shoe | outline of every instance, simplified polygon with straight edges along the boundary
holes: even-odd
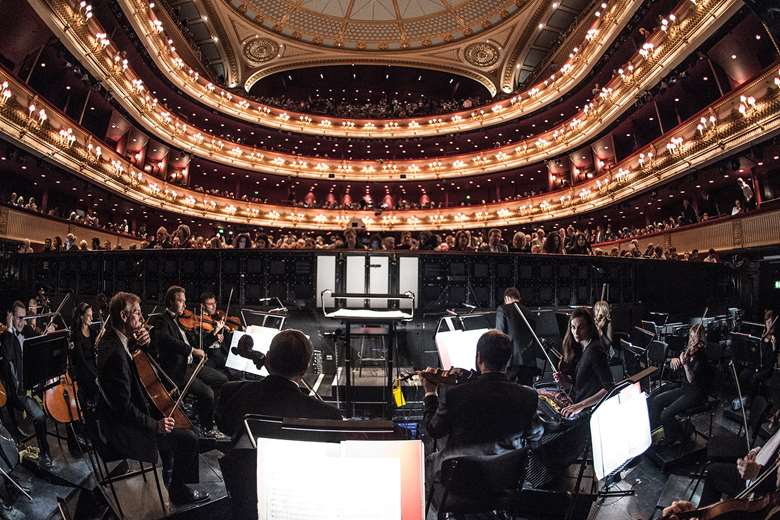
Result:
[[[173,486],[169,491],[169,495],[172,503],[177,506],[197,504],[209,500],[210,495],[206,492],[191,488],[183,484]]]
[[[46,469],[50,469],[55,465],[49,454],[45,453],[42,453],[39,458],[38,463],[39,467]]]
[[[226,441],[230,440],[230,437],[221,432],[215,425],[211,428],[202,432],[203,437],[217,441]]]

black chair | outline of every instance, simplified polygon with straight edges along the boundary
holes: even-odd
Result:
[[[111,506],[117,516],[124,518],[125,516],[122,506],[115,488],[114,483],[140,475],[146,482],[148,473],[152,473],[154,478],[158,496],[163,513],[167,511],[165,502],[160,484],[156,462],[146,467],[142,461],[137,461],[139,469],[130,471],[127,459],[118,458],[109,447],[104,444],[97,431],[97,427],[93,417],[85,413],[86,418],[84,432],[91,448],[88,454],[90,463],[96,482],[103,490],[107,487],[110,492],[114,502]],[[120,462],[113,469],[109,470],[108,462]]]
[[[647,345],[647,358],[649,366],[655,366],[660,368],[656,382],[658,386],[662,383],[668,355],[668,346],[664,341],[654,340]]]
[[[448,459],[442,463],[440,481],[433,484],[426,509],[426,516],[432,504],[436,505],[438,518],[443,519],[447,513],[455,515],[476,514],[496,511],[511,510],[514,500],[521,491],[526,472],[527,448],[522,448],[497,455],[465,456]]]

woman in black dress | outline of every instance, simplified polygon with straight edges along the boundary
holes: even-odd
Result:
[[[600,341],[596,323],[590,311],[584,308],[578,308],[572,313],[562,347],[562,354],[558,371],[554,373],[555,380],[570,396],[573,404],[562,409],[561,414],[565,417],[575,415],[598,403],[607,393],[614,383],[609,368],[606,349]]]
[[[93,310],[90,304],[83,302],[74,308],[73,321],[71,329],[71,338],[73,345],[71,356],[71,366],[72,376],[78,384],[79,402],[83,412],[88,410],[91,405],[95,403],[98,393],[95,343],[97,334],[90,326],[93,316]]]

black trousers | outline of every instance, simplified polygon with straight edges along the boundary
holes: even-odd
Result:
[[[214,369],[220,371],[224,370],[227,358],[227,356],[221,347],[211,348],[207,349],[208,358],[206,366]]]
[[[30,418],[33,423],[37,440],[41,453],[48,455],[50,451],[47,437],[46,416],[38,403],[30,396],[25,395],[16,399],[9,399],[8,403],[10,420],[13,422],[12,427],[12,431],[18,431],[13,410],[24,411]]]
[[[682,427],[674,416],[701,403],[706,399],[706,394],[694,386],[679,384],[670,384],[660,388],[658,394],[651,396],[651,426],[655,428],[663,424],[666,441],[674,441],[683,437]]]
[[[206,430],[211,429],[214,425],[214,410],[216,399],[216,395],[223,384],[227,382],[227,376],[224,374],[208,366],[204,366],[194,380],[190,388],[191,394],[196,397],[198,417],[201,425]],[[186,377],[187,381],[191,376],[195,367],[191,365],[187,368]]]
[[[157,443],[161,458],[164,471],[172,469],[173,473],[171,483],[175,486],[187,483],[197,483],[199,479],[199,453],[197,437],[192,430],[174,429],[170,433],[157,435]]]

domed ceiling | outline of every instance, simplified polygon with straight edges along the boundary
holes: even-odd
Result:
[[[368,50],[394,50],[424,48],[454,42],[481,32],[503,22],[522,10],[530,0],[286,0],[230,0],[230,4],[248,19],[276,33],[327,47]]]
[[[600,8],[590,0],[480,0],[196,0],[168,0],[174,8],[180,24],[190,27],[203,25],[208,32],[197,40],[218,43],[224,52],[224,83],[230,88],[242,85],[248,92],[259,80],[277,73],[296,69],[334,65],[387,65],[429,69],[463,76],[483,84],[493,96],[499,91],[510,92],[532,71],[540,72],[565,60],[569,49],[580,43]],[[621,13],[624,22],[641,2],[625,1]]]

